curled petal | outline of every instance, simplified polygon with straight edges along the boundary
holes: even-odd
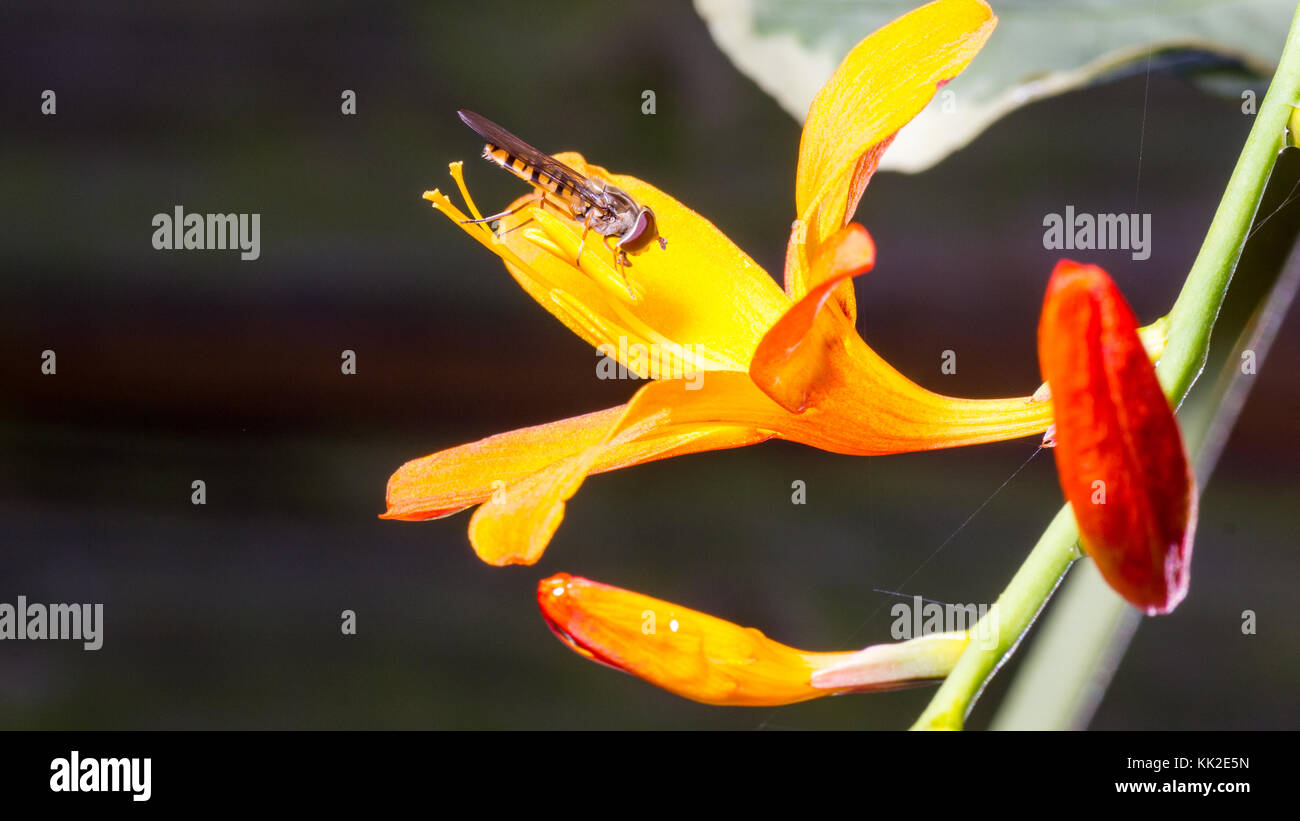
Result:
[[[765,334],[750,364],[749,373],[759,386],[785,409],[797,413],[805,410],[814,385],[823,378],[828,367],[828,351],[840,344],[842,337],[856,333],[853,327],[855,304],[852,299],[839,303],[842,313],[836,316],[833,310],[822,311],[832,296],[843,297],[840,285],[872,268],[875,260],[875,245],[865,228],[851,222],[825,242],[812,262],[811,281],[816,283]]]
[[[811,104],[801,140],[796,186],[797,231],[806,233],[807,252],[786,265],[786,293],[795,300],[813,286],[807,263],[816,257],[818,248],[850,220],[883,152],[896,133],[924,108],[939,87],[965,69],[991,34],[997,19],[983,0],[937,0],[903,16],[866,37],[847,56]]]
[[[1196,489],[1175,416],[1160,386],[1148,354],[1143,345],[1133,313],[1108,275],[1100,268],[1063,260],[1056,267],[1049,282],[1039,329],[1039,359],[1055,408],[1055,455],[1061,486],[1078,522],[1081,544],[1108,583],[1128,601],[1152,615],[1169,612],[1186,596],[1196,512]]]
[[[699,611],[630,591],[562,573],[539,582],[537,597],[546,623],[565,644],[582,656],[632,674],[684,698],[715,705],[764,706],[788,704],[833,694],[887,690],[947,676],[968,640],[964,633],[934,635],[894,645],[877,645],[858,652],[806,652],[776,642],[755,629],[743,627]]]

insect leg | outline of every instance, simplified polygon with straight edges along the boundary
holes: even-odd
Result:
[[[592,208],[586,210],[585,217],[582,217],[582,240],[577,245],[577,259],[572,262],[576,265],[581,264],[582,260],[582,248],[586,248],[586,233],[591,230],[591,223],[595,222],[601,215],[598,209]]]
[[[614,257],[614,265],[616,273],[623,281],[624,286],[630,293],[634,293],[623,269],[631,267],[630,261],[625,251],[616,242],[612,249],[608,244],[612,237],[606,236],[603,240],[607,248],[610,249]]]
[[[526,207],[545,204],[546,198],[544,192],[538,191],[535,199],[525,201],[516,207],[491,216],[485,217],[478,219],[470,219],[461,221],[461,224],[467,224],[488,223],[499,220],[514,214]]]
[[[592,226],[592,222],[596,216],[595,210],[588,212],[584,222],[584,230],[581,238],[577,256],[574,264],[579,266],[585,243],[586,237]]]
[[[498,240],[511,233],[535,221],[532,217],[511,228],[499,233],[495,235]]]

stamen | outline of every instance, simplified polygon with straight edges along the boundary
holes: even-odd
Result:
[[[603,259],[608,250],[602,243],[591,242],[584,245],[569,225],[550,214],[539,211],[533,216],[554,245],[541,246],[553,254],[557,245],[561,256],[570,266],[576,261],[578,268],[610,294],[626,304],[635,305],[641,301],[643,295],[632,282],[616,272],[613,266]]]
[[[451,203],[445,195],[436,190],[424,192],[423,198],[431,202],[436,209],[445,215],[463,230],[506,262],[526,271],[529,266],[509,248],[508,244],[497,241],[497,237],[486,225],[469,222],[469,218]]]
[[[533,228],[525,231],[522,236],[538,247],[558,257],[563,258],[565,253],[560,247],[551,241],[544,231],[538,228]]]
[[[482,215],[473,200],[468,190],[463,178],[463,161],[456,161],[449,164],[449,172],[455,181],[462,196],[469,210],[472,214],[475,220],[481,219]]]

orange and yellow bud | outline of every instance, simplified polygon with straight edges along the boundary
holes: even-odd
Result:
[[[833,694],[890,690],[945,677],[969,641],[966,633],[942,633],[895,644],[876,645],[857,652],[805,652],[771,640],[762,633],[677,604],[564,573],[540,581],[537,592],[539,605],[548,625],[563,642],[581,656],[632,674],[680,696],[707,704],[739,706],[784,705]]]

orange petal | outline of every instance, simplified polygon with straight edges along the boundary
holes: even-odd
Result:
[[[573,456],[601,439],[626,410],[624,405],[593,413],[496,435],[407,462],[390,477],[387,488],[387,510],[380,518],[408,520],[424,520],[448,515],[488,500],[507,485],[544,469],[565,457]]]
[[[1152,615],[1169,612],[1186,596],[1196,512],[1196,489],[1175,416],[1160,386],[1132,312],[1112,280],[1102,269],[1064,260],[1057,264],[1049,283],[1039,328],[1039,360],[1056,409],[1056,460],[1061,486],[1078,522],[1081,543],[1109,584],[1131,603]]]
[[[730,372],[709,373],[700,390],[689,390],[684,380],[656,381],[640,389],[615,432],[661,414],[660,429],[707,424],[731,424],[769,432],[773,436],[848,455],[881,455],[971,445],[1042,433],[1050,423],[1050,404],[1032,402],[1026,397],[1007,399],[960,399],[930,392],[904,378],[855,336],[833,350],[823,387],[813,391],[807,411],[792,414],[773,401],[745,374]]]
[[[832,694],[892,689],[947,675],[967,641],[965,634],[944,634],[893,645],[881,645],[857,652],[809,653],[769,639],[756,629],[743,627],[707,614],[630,591],[562,573],[539,582],[537,600],[548,625],[569,648],[589,659],[623,670],[685,698],[714,705],[761,706],[788,704]],[[828,673],[814,684],[814,675]]]
[[[997,19],[982,0],[938,0],[903,16],[865,38],[847,56],[811,104],[801,140],[796,186],[797,231],[806,234],[807,250],[786,264],[786,293],[795,300],[815,285],[808,262],[816,256],[818,248],[850,220],[883,152],[895,134],[927,105],[939,86],[961,73],[991,34]]]
[[[407,462],[388,479],[387,510],[380,518],[416,521],[446,516],[475,505],[483,505],[472,524],[471,539],[483,560],[495,565],[535,562],[563,514],[564,475],[581,467],[583,476],[688,453],[737,447],[767,439],[766,434],[729,425],[699,426],[663,431],[638,431],[640,438],[624,437],[588,453],[592,446],[603,443],[613,426],[626,414],[625,405],[572,418],[504,433]],[[502,524],[512,522],[512,528],[501,529]]]
[[[769,435],[746,427],[726,424],[663,428],[655,418],[610,434],[598,443],[575,452],[566,446],[551,465],[507,483],[492,501],[479,507],[471,520],[469,531],[470,541],[480,558],[491,565],[533,564],[539,559],[563,517],[566,503],[589,474],[693,452],[744,446],[764,441]]]
[[[709,372],[695,390],[689,380],[657,380],[641,388],[603,440],[549,468],[524,478],[515,489],[507,488],[505,504],[485,504],[475,514],[470,538],[480,557],[492,564],[535,563],[561,519],[565,504],[595,466],[615,463],[608,470],[631,462],[618,460],[626,453],[635,453],[640,461],[712,448],[744,446],[777,437],[848,455],[877,455],[969,445],[1042,433],[1050,422],[1050,404],[1025,398],[979,400],[951,398],[924,390],[896,372],[854,334],[835,348],[821,386],[811,393],[812,401],[805,413],[791,413],[769,398],[747,374],[728,371]],[[690,445],[661,453],[658,449],[683,440]]]

